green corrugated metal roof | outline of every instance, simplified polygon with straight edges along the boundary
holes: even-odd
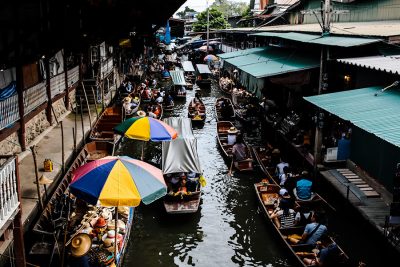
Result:
[[[255,47],[257,48],[253,48],[242,50],[240,50],[233,52],[218,54],[217,56],[221,58],[222,59],[226,59],[235,57],[249,54],[260,51],[262,51],[267,47]]]
[[[170,73],[172,80],[175,86],[176,85],[186,85],[186,83],[184,75],[184,71],[180,71],[175,70],[177,71],[170,71]]]
[[[285,73],[297,71],[319,67],[319,59],[308,56],[304,56],[298,51],[289,50],[281,48],[268,47],[262,51],[255,52],[247,55],[234,58],[226,59],[226,62],[251,75],[258,78],[273,76]]]
[[[381,138],[394,145],[400,148],[400,92],[392,88],[380,93],[381,87],[370,87],[366,88],[308,97],[304,97],[305,100],[341,118],[350,122],[360,128]],[[374,93],[378,93],[376,97]]]
[[[374,39],[355,37],[333,36],[331,35],[322,37],[314,34],[309,34],[293,32],[262,32],[260,33],[250,34],[254,36],[275,37],[290,40],[308,43],[315,44],[331,46],[347,47],[360,46],[378,42],[382,40],[378,39]]]

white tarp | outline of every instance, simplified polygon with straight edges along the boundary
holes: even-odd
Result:
[[[171,69],[170,74],[174,85],[181,85],[186,86],[187,84],[185,80],[184,73],[184,71],[178,70],[172,71]]]
[[[181,118],[173,117],[164,119],[164,122],[174,128],[178,133],[178,138],[172,141],[162,142],[162,170],[164,174],[172,173],[187,172],[191,172],[202,173],[199,159],[197,151],[197,139],[194,137],[191,124],[191,120],[188,118]]]
[[[182,64],[182,66],[185,72],[195,72],[195,70],[191,61],[183,61]]]
[[[209,68],[208,65],[204,64],[196,64],[197,69],[200,74],[210,74],[212,73]]]

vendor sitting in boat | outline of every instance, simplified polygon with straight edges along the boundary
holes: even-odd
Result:
[[[197,191],[197,188],[199,184],[199,175],[197,173],[193,172],[189,172],[187,175],[187,181],[186,183],[187,189],[189,192],[193,192]]]
[[[234,127],[233,126],[226,132],[228,133],[227,138],[228,145],[234,145],[236,141],[237,135],[239,131]]]
[[[124,98],[123,103],[123,107],[125,111],[126,114],[128,115],[132,113],[132,109],[133,111],[138,105],[137,103],[133,102],[132,103],[132,98],[128,96]]]
[[[188,194],[187,183],[186,177],[183,177],[180,183],[180,187],[179,187],[177,192],[173,195],[177,196],[181,196],[182,199],[183,197],[183,196]]]

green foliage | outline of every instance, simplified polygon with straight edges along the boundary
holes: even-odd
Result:
[[[195,12],[197,11],[187,6],[185,6],[184,10],[176,13],[176,15],[180,17],[182,19],[184,18],[186,13],[189,12]]]
[[[209,28],[212,29],[224,29],[229,26],[229,25],[221,12],[214,8],[210,8],[209,13]],[[207,10],[205,10],[197,15],[197,20],[193,25],[193,30],[196,32],[203,32],[207,30]]]
[[[232,2],[228,0],[216,0],[212,5],[211,7],[221,11],[224,17],[237,16],[242,14],[246,8],[247,8],[248,4],[243,2]]]

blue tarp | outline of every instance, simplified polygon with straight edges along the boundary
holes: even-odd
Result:
[[[3,101],[16,94],[17,93],[16,86],[16,82],[14,81],[7,86],[1,89],[0,90],[0,101]]]
[[[167,45],[171,43],[171,37],[170,30],[169,21],[168,19],[165,31],[165,34],[164,43]]]

